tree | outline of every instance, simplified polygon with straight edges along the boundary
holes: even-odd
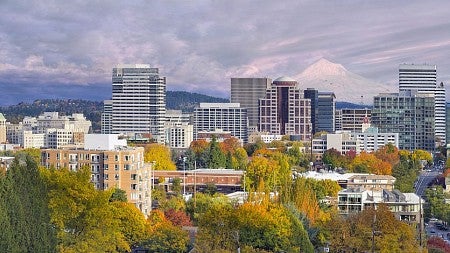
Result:
[[[113,188],[111,196],[109,200],[111,202],[119,201],[120,202],[127,202],[127,198],[126,191],[123,190],[119,188]]]
[[[49,207],[51,211],[51,221],[57,232],[57,237],[59,241],[58,247],[58,251],[65,252],[117,252],[130,250],[130,246],[127,241],[125,236],[121,231],[119,220],[114,217],[114,210],[111,203],[122,203],[120,202],[109,202],[111,195],[111,191],[99,191],[94,188],[90,181],[90,171],[88,167],[84,167],[76,172],[65,169],[57,169],[43,170],[49,190]]]
[[[323,155],[322,158],[322,162],[323,160],[324,164],[331,164],[332,167],[345,167],[345,159],[343,155],[338,151],[336,149],[332,148],[333,149],[326,150]]]
[[[246,188],[255,191],[261,183],[265,184],[264,189],[259,189],[268,192],[274,188],[276,175],[278,172],[280,166],[277,162],[262,156],[255,156],[252,160],[247,167],[246,176]]]
[[[208,167],[212,169],[225,168],[226,164],[226,157],[224,153],[221,150],[217,141],[215,137],[214,136],[210,142],[209,148],[209,152]]]
[[[142,242],[146,237],[146,231],[147,222],[144,216],[141,211],[133,205],[135,204],[117,201],[110,204],[113,211],[114,218],[119,221],[119,231],[124,237],[130,247],[135,246]]]
[[[169,221],[175,226],[181,227],[184,226],[192,226],[192,223],[190,217],[183,211],[181,210],[169,209],[164,212],[164,215],[168,221]]]
[[[186,252],[189,240],[188,233],[184,231],[179,227],[175,226],[169,221],[165,218],[164,214],[158,210],[152,211],[152,213],[149,218],[150,225],[146,240],[141,244],[143,247],[148,249],[152,252],[160,252],[177,253],[181,253]]]
[[[234,151],[235,153],[237,149],[241,147],[241,144],[237,138],[233,137],[225,139],[223,142],[222,141],[219,145],[221,150],[223,154],[229,153],[234,154]]]
[[[48,201],[47,188],[45,183],[38,168],[35,158],[26,152],[18,154],[7,172],[6,177],[0,176],[0,193],[0,212],[3,217],[0,220],[2,227],[0,247],[4,252],[55,252],[56,246],[56,234],[51,222]]]
[[[350,166],[354,171],[359,172],[364,169],[365,170],[369,173],[380,175],[391,175],[392,171],[392,167],[390,164],[379,159],[373,154],[365,152],[362,152],[356,157],[355,158]]]
[[[176,170],[176,166],[172,160],[171,159],[170,150],[166,147],[163,145],[155,143],[153,143],[145,146],[145,148],[144,161],[150,163],[155,162],[155,170]]]
[[[248,157],[247,153],[244,148],[241,147],[237,149],[236,150],[233,157],[236,161],[236,167],[235,165],[234,169],[242,170],[245,170],[247,166],[248,162]]]
[[[368,252],[372,250],[372,242],[376,252],[421,252],[416,239],[415,228],[402,221],[397,220],[393,214],[386,205],[379,205],[377,209],[369,208],[364,210],[360,213],[349,217],[345,220],[338,216],[333,217],[330,222],[326,224],[327,236],[333,252]],[[375,233],[374,242],[372,239],[372,234]]]
[[[399,163],[400,161],[399,151],[397,147],[396,147],[391,143],[389,143],[379,149],[374,153],[377,158],[385,162],[387,162],[393,167]]]

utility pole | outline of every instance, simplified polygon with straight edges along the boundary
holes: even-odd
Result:
[[[186,161],[186,157],[183,157],[183,198],[185,197],[186,193],[186,171],[185,167]]]

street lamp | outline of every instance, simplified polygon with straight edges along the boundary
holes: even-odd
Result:
[[[154,190],[155,182],[155,173],[154,173],[156,165],[156,161],[152,161],[151,164],[152,164],[151,168],[152,178],[151,184],[152,182],[152,190]]]

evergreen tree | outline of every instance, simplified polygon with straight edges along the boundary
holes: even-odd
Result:
[[[11,237],[13,240],[8,249],[12,252],[55,252],[56,242],[56,236],[54,228],[50,222],[50,212],[48,206],[47,188],[41,176],[37,165],[33,158],[23,153],[17,156],[7,172],[5,193],[7,206],[6,207],[9,222],[12,229]]]
[[[215,137],[213,137],[210,143],[209,148],[209,152],[208,167],[212,169],[224,168],[226,165],[226,157],[221,150],[219,145]]]

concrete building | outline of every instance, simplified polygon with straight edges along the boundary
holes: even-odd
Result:
[[[445,145],[446,135],[446,105],[445,88],[443,83],[437,84],[437,70],[436,65],[418,64],[399,64],[399,91],[413,90],[417,90],[419,93],[434,94],[435,106],[435,136],[440,146],[441,145]]]
[[[391,144],[397,148],[399,144],[399,133],[379,133],[377,128],[371,127],[362,133],[354,133],[347,131],[337,131],[333,134],[326,134],[314,139],[313,140],[313,154],[315,154],[317,158],[320,158],[326,150],[335,149],[343,154],[353,150],[358,154],[362,152],[374,152],[388,144]]]
[[[446,143],[449,144],[450,142],[450,103],[447,103],[446,106]]]
[[[323,131],[330,133],[334,133],[335,129],[335,94],[332,92],[320,92],[311,87],[304,91],[304,97],[311,100],[311,122],[312,126],[313,134]]]
[[[371,116],[371,109],[366,108],[362,109],[355,109],[343,108],[345,109],[340,109],[335,111],[336,117],[336,126],[335,130],[338,131],[363,132],[361,128],[364,119],[367,118],[370,120]]]
[[[299,175],[306,178],[311,178],[317,180],[329,180],[337,182],[343,189],[354,188],[360,188],[368,190],[383,189],[389,190],[393,190],[396,179],[395,177],[388,175],[378,175],[363,173],[346,173],[342,174],[335,171],[324,171],[320,172],[312,171],[307,172]]]
[[[420,218],[421,206],[423,202],[417,194],[413,193],[401,193],[400,191],[396,190],[389,191],[384,189],[376,191],[364,189],[365,188],[349,188],[341,191],[338,194],[338,210],[341,215],[349,215],[360,212],[368,208],[376,207],[381,204],[387,205],[388,207],[396,217],[399,220],[405,221],[409,223],[420,223]]]
[[[343,154],[353,150],[357,152],[357,140],[353,138],[352,134],[349,132],[338,132],[333,134],[325,134],[319,137],[312,140],[312,150],[313,154],[315,154],[317,158],[321,158],[325,151],[331,149],[335,149]]]
[[[213,131],[217,129],[220,129],[231,132],[231,135],[239,139],[244,143],[248,143],[248,126],[247,109],[241,108],[239,103],[200,103],[200,105],[194,109],[194,139],[199,139],[198,133],[204,131]]]
[[[123,145],[127,141],[118,139],[118,135],[109,135],[87,134],[84,149],[41,149],[41,165],[47,167],[63,168],[68,168],[75,171],[84,166],[88,166],[91,170],[91,181],[97,189],[108,189],[117,187],[125,191],[129,202],[133,203],[144,215],[148,215],[151,210],[151,187],[150,183],[151,173],[151,164],[144,164],[144,147],[128,147]]]
[[[165,143],[172,149],[185,149],[189,148],[190,144],[193,140],[193,125],[190,124],[190,115],[183,113],[179,110],[166,110],[165,133]]]
[[[266,94],[266,90],[270,88],[272,81],[270,78],[231,78],[231,94],[230,103],[239,103],[242,108],[246,108],[248,117],[249,125],[249,133],[253,132],[258,131],[259,119],[259,99],[264,98]]]
[[[44,112],[43,114],[37,117],[26,117],[18,124],[6,123],[6,131],[7,141],[10,143],[20,144],[24,148],[40,148],[44,147],[49,148],[74,147],[82,147],[84,140],[84,134],[88,134],[91,129],[91,122],[84,117],[83,114],[77,114],[77,113],[67,116],[62,116],[57,112]]]
[[[435,150],[435,129],[434,120],[435,106],[433,93],[419,93],[413,90],[409,90],[398,93],[386,93],[380,94],[374,97],[374,102],[371,120],[373,125],[377,127],[381,133],[399,133],[399,149],[406,150],[410,150],[421,149],[431,151]]]
[[[267,132],[254,132],[249,135],[249,143],[255,143],[260,140],[264,142],[265,143],[271,143],[271,142],[276,140],[278,141],[282,140],[283,136],[284,135],[280,135],[270,134]]]
[[[5,143],[7,142],[6,133],[6,119],[2,113],[0,113],[0,145],[1,143]]]
[[[297,136],[299,140],[307,140],[311,138],[312,129],[311,120],[311,100],[304,97],[303,91],[299,90],[297,81],[294,80],[288,77],[281,77],[273,81],[271,88],[266,91],[266,96],[262,99],[259,100],[260,117],[260,131],[278,135],[290,135]]]
[[[111,100],[104,100],[103,112],[101,116],[101,133],[104,134],[111,134],[112,132],[112,107],[113,101]]]
[[[138,133],[150,133],[158,143],[164,143],[164,128],[166,108],[166,78],[159,75],[158,68],[152,68],[148,65],[144,64],[131,64],[129,65],[119,65],[115,68],[113,68],[112,79],[112,133],[117,134],[124,134],[132,136]]]

